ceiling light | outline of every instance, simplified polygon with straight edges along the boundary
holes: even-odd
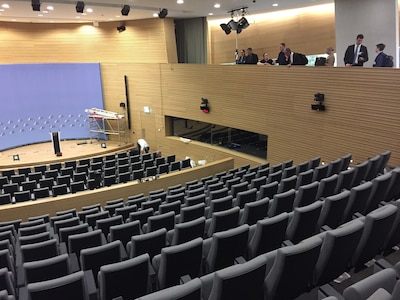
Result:
[[[228,25],[223,23],[224,24],[220,24],[220,26],[222,29],[226,34],[227,35],[229,35],[231,33],[231,29]]]
[[[159,12],[158,17],[163,19],[164,18],[168,15],[168,10],[165,8],[164,8]]]
[[[49,11],[45,10],[41,13],[49,13],[47,12]]]
[[[47,10],[54,10],[54,7],[52,6],[47,6]]]
[[[129,5],[125,5],[122,7],[121,14],[124,16],[128,16],[128,15],[130,11],[130,7]]]
[[[158,17],[158,13],[153,13],[153,17]]]
[[[217,2],[214,6],[214,8],[220,8],[222,6],[218,3]]]
[[[31,4],[32,6],[33,11],[40,11],[40,0],[32,0]]]
[[[86,11],[88,13],[92,13],[93,11],[93,9],[91,8],[87,8]]]
[[[9,4],[2,4],[2,7],[5,8],[9,8],[10,7]]]
[[[184,0],[177,0],[177,4],[183,4],[184,2]]]
[[[38,14],[38,17],[43,17],[43,14]]]
[[[273,7],[276,7],[280,4],[277,3],[272,4]]]
[[[211,16],[213,15],[215,15],[211,12],[207,14]]]
[[[76,12],[79,13],[83,13],[85,5],[86,4],[82,1],[78,1],[76,5]]]

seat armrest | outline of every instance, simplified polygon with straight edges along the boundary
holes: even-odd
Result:
[[[89,296],[89,300],[97,300],[97,291],[96,284],[94,278],[94,276],[92,270],[86,270],[85,272],[84,270],[84,275],[87,291]]]
[[[345,300],[343,296],[330,285],[329,284],[325,284],[325,285],[319,287],[318,294],[318,299],[322,299],[330,296],[334,296],[335,297],[339,300]]]

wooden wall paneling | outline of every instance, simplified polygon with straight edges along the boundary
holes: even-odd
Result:
[[[151,190],[166,189],[170,186],[178,184],[184,184],[185,182],[197,179],[218,173],[233,168],[234,163],[232,158],[226,158],[217,162],[208,163],[207,165],[181,171],[161,176],[157,180],[139,183],[135,182],[129,182],[125,184],[119,184],[95,190],[80,192],[72,195],[64,195],[53,198],[43,199],[40,200],[0,206],[0,221],[7,221],[21,219],[25,221],[32,216],[37,216],[45,214],[55,215],[59,211],[75,208],[79,211],[84,206],[100,203],[103,207],[107,201],[122,198],[127,201],[128,196],[141,193],[148,194]]]

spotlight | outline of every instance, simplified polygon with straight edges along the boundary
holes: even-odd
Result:
[[[324,101],[324,97],[325,95],[321,93],[317,93],[315,94],[314,95],[314,100],[318,102],[322,102]]]
[[[120,33],[126,30],[126,29],[125,25],[121,25],[116,28],[119,33]]]
[[[107,148],[107,147],[106,143],[102,143],[101,146],[101,148]]]
[[[245,29],[249,27],[249,25],[250,25],[245,17],[242,17],[238,22],[238,27],[242,28],[240,29]]]
[[[159,15],[158,13],[159,18],[163,19],[164,18],[168,15],[168,10],[164,8],[159,12]]]
[[[20,159],[18,154],[14,155],[13,156],[13,161],[19,161]]]
[[[82,1],[78,1],[76,4],[76,12],[79,13],[83,13],[84,11],[85,3]]]
[[[128,5],[124,5],[121,11],[121,14],[124,16],[128,16],[128,15],[130,11],[130,6]]]
[[[225,31],[226,35],[229,35],[231,33],[231,29],[230,28],[227,24],[223,23],[224,24],[220,24],[220,27],[223,28],[221,29]]]
[[[40,0],[32,0],[32,7],[33,11],[40,11],[40,4],[41,6]]]
[[[230,20],[227,24],[228,27],[232,30],[237,30],[238,28],[238,23],[236,22],[232,19],[233,20]]]

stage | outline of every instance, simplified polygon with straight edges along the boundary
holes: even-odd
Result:
[[[124,144],[120,146],[118,141],[101,141],[86,139],[88,140],[69,140],[61,141],[60,144],[62,156],[55,156],[52,142],[48,142],[28,145],[7,150],[0,151],[0,170],[17,168],[27,166],[32,166],[42,164],[48,164],[56,162],[71,160],[76,160],[88,157],[101,156],[109,153],[113,153],[121,151],[125,151],[134,147],[132,144]],[[13,158],[15,155],[19,155],[19,160],[14,162]],[[101,147],[102,142],[106,144],[106,148]]]

